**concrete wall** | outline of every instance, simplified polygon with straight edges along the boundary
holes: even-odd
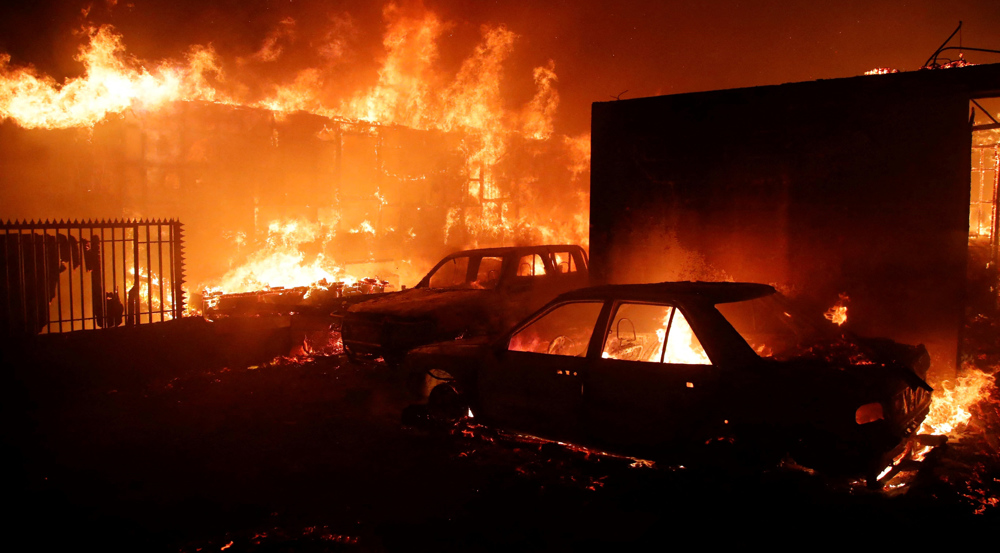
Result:
[[[928,345],[937,367],[952,367],[956,359],[964,302],[969,212],[971,136],[968,99],[1000,90],[1000,66],[978,67],[874,76],[668,96],[593,104],[592,132],[591,249],[595,281],[612,283],[726,279],[772,283],[819,312],[831,306],[842,292],[850,296],[847,330]]]

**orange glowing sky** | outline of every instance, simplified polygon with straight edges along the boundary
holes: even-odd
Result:
[[[537,67],[554,60],[561,102],[556,123],[557,132],[572,134],[588,130],[591,102],[607,100],[625,90],[624,98],[853,76],[875,67],[916,70],[963,19],[961,41],[965,46],[1000,49],[1000,11],[995,0],[938,2],[933,0],[896,1],[848,0],[807,2],[784,0],[729,2],[626,0],[589,2],[509,0],[471,2],[397,1],[405,9],[435,11],[449,26],[441,51],[442,63],[458,65],[470,46],[480,39],[480,26],[503,24],[519,36],[510,62],[516,67]],[[259,72],[276,81],[292,77],[298,69],[324,64],[335,69],[347,94],[374,80],[382,51],[382,3],[369,1],[217,0],[186,2],[155,0],[42,1],[0,7],[0,52],[9,53],[15,65],[31,64],[58,80],[78,74],[82,68],[72,58],[81,40],[75,33],[84,24],[111,24],[122,33],[130,54],[143,61],[182,57],[191,45],[210,43],[221,55],[242,60],[242,70]],[[252,58],[288,17],[295,21],[294,33],[276,37],[282,56],[270,62]],[[505,84],[512,102],[522,102],[533,90],[529,71],[522,71]],[[1000,62],[1000,55],[970,53],[968,60],[981,63]]]

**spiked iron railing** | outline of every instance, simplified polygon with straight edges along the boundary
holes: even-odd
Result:
[[[51,221],[7,222],[0,225],[0,333],[7,335],[47,333],[157,322],[181,317],[185,307],[184,281],[183,231],[181,223],[173,220],[103,220],[99,221]]]

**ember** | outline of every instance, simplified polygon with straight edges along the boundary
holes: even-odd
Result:
[[[838,326],[842,326],[847,320],[847,313],[848,309],[846,303],[849,299],[848,294],[841,293],[836,304],[823,314],[825,318]]]

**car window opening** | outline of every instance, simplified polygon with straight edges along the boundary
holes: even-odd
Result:
[[[707,355],[682,314],[673,306],[626,303],[618,307],[603,348],[602,358],[619,360],[674,364],[710,364]]]
[[[557,306],[513,334],[508,345],[508,351],[528,352],[565,356],[585,357],[592,334],[603,306],[603,302],[575,302]]]
[[[521,257],[518,263],[517,276],[522,277],[526,277],[537,276],[546,274],[545,264],[542,257],[538,254],[529,254]]]
[[[482,289],[487,290],[496,288],[500,278],[503,261],[503,257],[485,257],[459,256],[444,263],[430,275],[428,287],[434,289]]]
[[[550,258],[551,264],[554,268],[556,273],[559,274],[574,273],[579,271],[575,260],[571,253],[567,251],[561,252],[554,252],[550,254]]]
[[[812,324],[803,316],[792,316],[788,305],[781,301],[781,296],[773,295],[746,301],[716,304],[716,308],[759,356],[780,360],[789,359],[801,356],[816,344],[833,340],[836,336]]]

